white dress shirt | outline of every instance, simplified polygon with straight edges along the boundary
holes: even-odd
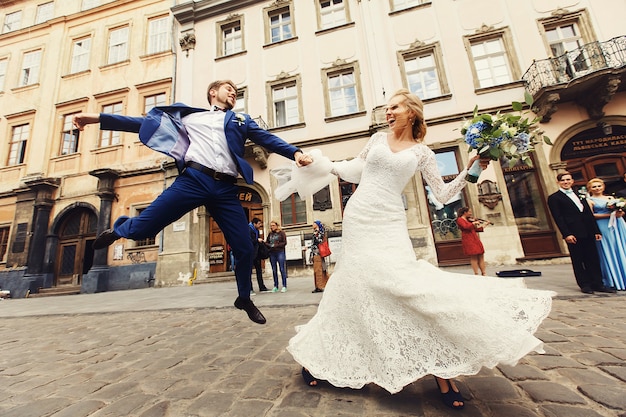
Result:
[[[224,130],[224,121],[226,113],[222,111],[209,110],[209,111],[192,113],[184,117],[182,120],[190,139],[190,145],[185,156],[185,162],[192,161],[203,165],[216,171],[236,177],[238,176],[237,166],[229,150]]]
[[[582,203],[580,199],[572,189],[564,190],[566,189],[560,188],[561,193],[562,192],[574,202],[578,208],[580,212],[582,212],[584,208]]]

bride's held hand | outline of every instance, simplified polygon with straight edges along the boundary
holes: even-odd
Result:
[[[295,161],[297,166],[300,167],[308,165],[312,163],[313,159],[310,155],[302,153],[303,152],[296,152],[295,155]]]
[[[472,166],[475,161],[478,160],[482,170],[485,170],[488,166],[490,162],[490,158],[481,158],[481,156],[477,154],[470,158],[467,168],[468,171]]]

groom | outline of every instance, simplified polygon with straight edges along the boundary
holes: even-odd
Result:
[[[600,261],[596,244],[596,240],[600,240],[602,237],[596,221],[586,199],[580,199],[572,189],[574,182],[572,176],[569,172],[564,172],[557,175],[557,182],[560,189],[548,197],[548,205],[555,222],[568,246],[575,277],[578,285],[583,293],[591,294],[595,291],[613,293],[617,291],[603,286]]]
[[[298,148],[261,128],[246,114],[231,111],[236,102],[237,88],[231,80],[217,80],[209,85],[207,93],[210,109],[195,108],[179,103],[164,107],[155,107],[144,117],[131,117],[111,114],[81,113],[74,116],[73,123],[81,131],[88,124],[100,122],[100,129],[139,133],[139,138],[146,146],[173,157],[180,173],[173,184],[136,217],[122,216],[115,221],[113,228],[105,230],[99,234],[93,244],[93,249],[104,249],[121,237],[137,240],[154,236],[165,227],[196,207],[204,205],[224,234],[226,240],[231,245],[237,266],[235,272],[238,291],[235,307],[245,310],[251,320],[262,325],[267,321],[250,299],[253,250],[248,231],[248,220],[238,199],[236,181],[239,173],[248,184],[253,184],[253,169],[244,158],[244,144],[247,139],[296,162],[298,166],[307,165],[313,161]]]

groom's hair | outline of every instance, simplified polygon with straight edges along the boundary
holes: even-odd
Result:
[[[209,84],[208,88],[207,89],[207,100],[211,103],[209,92],[212,90],[216,90],[220,88],[221,86],[225,84],[229,84],[231,86],[237,91],[237,87],[233,81],[229,80],[216,80]]]
[[[566,171],[559,173],[556,177],[557,181],[561,181],[563,176],[568,175],[572,176],[570,175],[572,174],[568,171]]]

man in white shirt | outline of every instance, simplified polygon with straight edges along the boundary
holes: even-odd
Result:
[[[113,228],[102,231],[92,245],[96,250],[105,248],[121,237],[137,240],[154,236],[166,226],[194,208],[204,205],[224,234],[234,253],[237,266],[235,272],[239,296],[234,303],[237,308],[245,310],[251,320],[262,325],[267,321],[250,299],[253,248],[248,231],[248,220],[237,197],[237,177],[239,173],[248,184],[253,183],[252,168],[244,157],[244,146],[247,138],[273,152],[294,160],[298,166],[308,165],[313,160],[298,148],[261,128],[246,114],[232,112],[237,96],[237,88],[231,80],[218,80],[209,85],[207,92],[210,109],[195,108],[178,103],[171,106],[155,107],[144,118],[92,113],[81,113],[74,116],[73,123],[81,131],[87,124],[99,123],[102,130],[128,131],[138,133],[141,141],[153,149],[164,153],[174,158],[180,173],[176,180],[148,207],[135,217],[122,216],[115,221]]]

